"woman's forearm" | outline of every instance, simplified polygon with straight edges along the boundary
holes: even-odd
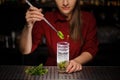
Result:
[[[23,54],[29,54],[31,52],[32,44],[32,27],[25,26],[20,36],[20,49]]]
[[[92,60],[93,56],[88,52],[83,52],[82,54],[74,59],[75,61],[83,65],[84,64],[91,60]]]

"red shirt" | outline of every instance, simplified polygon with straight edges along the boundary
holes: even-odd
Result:
[[[82,18],[81,16],[83,24],[82,25],[82,35],[84,39],[84,43],[82,47],[81,48],[81,44],[80,40],[76,42],[75,42],[71,39],[67,37],[69,34],[69,21],[65,20],[65,19],[58,11],[54,11],[52,12],[48,12],[45,14],[45,18],[59,31],[60,31],[64,34],[64,38],[63,40],[59,38],[55,31],[49,27],[49,25],[44,22],[46,21],[42,21],[44,20],[35,23],[33,28],[32,35],[33,36],[32,39],[33,44],[32,45],[32,51],[34,51],[38,46],[41,42],[42,38],[42,36],[45,36],[46,38],[46,43],[48,47],[49,52],[49,56],[46,63],[47,67],[48,65],[51,66],[56,65],[56,61],[57,59],[56,60],[57,46],[57,42],[64,41],[66,41],[70,43],[70,60],[73,59],[78,56],[83,52],[85,51],[90,52],[94,57],[98,49],[98,42],[96,32],[96,21],[92,14],[87,12],[82,12]]]

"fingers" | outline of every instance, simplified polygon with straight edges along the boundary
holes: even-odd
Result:
[[[25,17],[28,24],[29,23],[31,22],[32,23],[36,21],[41,21],[42,20],[44,15],[42,13],[42,9],[39,9],[35,7],[31,7],[27,10],[26,15]]]
[[[69,63],[69,65],[67,67],[66,72],[70,73],[82,70],[82,65],[78,63],[73,60],[72,59]]]

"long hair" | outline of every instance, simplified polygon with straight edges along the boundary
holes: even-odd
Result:
[[[70,36],[74,41],[78,41],[76,40],[80,39],[82,43],[83,40],[82,37],[81,27],[82,29],[81,25],[82,21],[81,22],[80,8],[80,0],[77,0],[76,3],[75,7],[73,11],[71,20],[70,21]]]

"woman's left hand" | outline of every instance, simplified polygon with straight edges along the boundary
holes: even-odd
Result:
[[[69,73],[70,73],[82,70],[82,65],[78,63],[78,62],[74,60],[70,60],[68,65],[66,69],[66,72]]]

